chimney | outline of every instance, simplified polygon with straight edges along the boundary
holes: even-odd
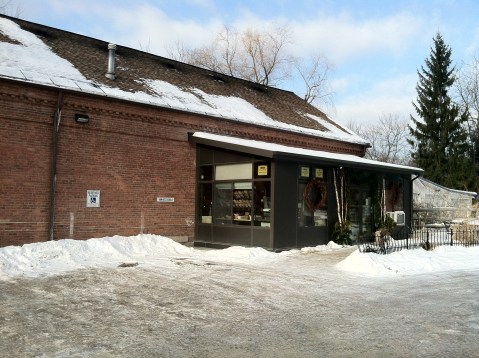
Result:
[[[116,46],[117,45],[109,43],[108,46],[109,53],[108,60],[108,71],[105,76],[110,79],[113,80],[116,78],[115,73],[115,56]]]

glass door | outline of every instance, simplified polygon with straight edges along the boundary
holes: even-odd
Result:
[[[352,239],[356,239],[363,236],[370,235],[372,231],[372,226],[371,217],[372,207],[371,198],[368,193],[369,191],[367,187],[352,187],[350,193],[349,219],[351,224],[351,235]]]

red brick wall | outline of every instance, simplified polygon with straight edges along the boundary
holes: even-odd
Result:
[[[48,227],[51,149],[51,117],[53,110],[55,93],[39,93],[31,88],[15,86],[4,84],[8,87],[0,92],[0,245],[20,244],[45,240]]]
[[[293,134],[217,119],[105,98],[67,92],[63,94],[63,100],[58,145],[56,201],[54,237],[58,239],[68,238],[83,239],[113,235],[135,235],[141,232],[172,236],[186,236],[192,239],[194,234],[195,202],[195,147],[188,142],[188,131],[206,131],[311,148],[363,155],[363,147]],[[0,88],[0,246],[48,240],[52,151],[52,118],[57,106],[58,90],[1,80]],[[86,192],[91,189],[101,190],[101,207],[97,208],[86,208]],[[87,113],[91,119],[87,125],[74,122],[75,113]],[[175,197],[175,203],[157,203],[157,197]]]

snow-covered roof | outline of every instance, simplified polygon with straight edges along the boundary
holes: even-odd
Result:
[[[448,188],[433,182],[425,178],[421,177],[416,180],[414,187],[414,193],[420,194],[429,193],[432,191],[437,191],[435,192],[442,191],[461,196],[465,196],[471,198],[475,198],[478,194],[475,192],[465,191],[454,189]]]
[[[197,143],[211,145],[247,153],[262,155],[267,157],[290,156],[300,157],[306,160],[318,160],[325,163],[369,169],[384,170],[395,172],[419,174],[424,171],[419,168],[388,163],[376,161],[347,154],[334,153],[287,146],[279,144],[260,141],[220,135],[202,132],[196,132],[191,135],[192,140]]]
[[[106,78],[108,55],[108,43],[103,41],[5,16],[0,16],[0,77],[8,79],[142,103],[196,113],[298,133],[365,146],[367,142],[348,129],[329,118],[326,114],[291,92],[269,87],[227,76],[158,56],[121,46],[117,46],[116,55],[116,80]]]

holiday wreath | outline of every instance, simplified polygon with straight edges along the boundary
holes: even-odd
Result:
[[[325,182],[322,180],[317,178],[309,181],[305,187],[303,193],[304,202],[310,211],[314,211],[318,209],[326,206],[327,194],[327,188]]]

